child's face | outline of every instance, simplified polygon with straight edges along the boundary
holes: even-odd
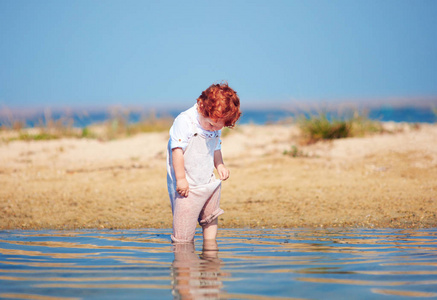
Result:
[[[199,115],[199,122],[201,127],[205,130],[210,131],[214,131],[221,130],[224,126],[224,121],[219,119],[217,120],[213,120],[209,118],[205,117],[200,114]]]

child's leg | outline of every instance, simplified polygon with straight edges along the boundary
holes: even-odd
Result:
[[[171,237],[172,241],[176,243],[188,243],[193,242],[195,234],[197,223],[197,219],[200,212],[202,208],[203,202],[199,203],[198,198],[195,193],[190,192],[189,196],[185,198],[178,196],[175,201],[173,219],[173,233]]]
[[[217,217],[224,212],[219,208],[220,186],[221,188],[220,182],[213,182],[210,184],[201,188],[194,188],[190,190],[188,197],[184,197],[177,195],[173,206],[173,233],[172,238],[173,242],[192,242],[194,239],[197,223],[199,222],[204,230],[204,237],[206,235],[208,239],[215,239],[217,232]]]
[[[199,219],[199,223],[202,227],[203,231],[203,236],[204,240],[215,240],[217,235],[218,227],[218,217],[225,212],[220,208],[219,203],[220,205],[221,184],[219,184],[212,195],[206,202],[200,214]]]
[[[203,232],[203,239],[206,240],[215,240],[217,235],[218,227],[218,218],[215,218],[214,220],[209,223],[202,226]]]
[[[216,240],[214,239],[204,239],[203,241],[203,245],[202,255],[204,255],[203,253],[207,253],[205,252],[211,253],[217,255],[218,249],[218,245]]]

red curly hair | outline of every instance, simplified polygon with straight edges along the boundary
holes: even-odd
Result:
[[[236,92],[225,83],[221,83],[219,84],[213,84],[204,91],[202,93],[197,100],[198,107],[199,111],[204,117],[209,118],[215,121],[219,119],[224,120],[224,126],[232,128],[240,117],[241,115],[239,98]]]

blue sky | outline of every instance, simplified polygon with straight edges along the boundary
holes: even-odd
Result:
[[[237,91],[245,106],[310,101],[330,101],[356,99],[367,101],[374,99],[437,97],[437,1],[405,0],[365,1],[266,1],[111,1],[82,1],[64,0],[44,1],[0,0],[0,107],[77,107],[118,105],[155,107],[191,105],[202,91],[212,83],[225,80]]]

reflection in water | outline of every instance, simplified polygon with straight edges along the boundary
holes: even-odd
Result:
[[[346,299],[433,298],[437,298],[437,229],[417,230],[324,229],[260,230],[221,229],[218,241],[201,244],[200,231],[195,244],[170,244],[171,229],[145,229],[121,231],[0,231],[0,299],[215,299]]]
[[[224,275],[220,273],[220,269],[222,262],[218,257],[218,248],[216,240],[205,240],[203,246],[202,253],[200,256],[195,253],[195,247],[194,243],[173,244],[174,260],[172,266],[173,288],[173,294],[176,299],[219,299],[220,291],[223,285],[220,277]]]

